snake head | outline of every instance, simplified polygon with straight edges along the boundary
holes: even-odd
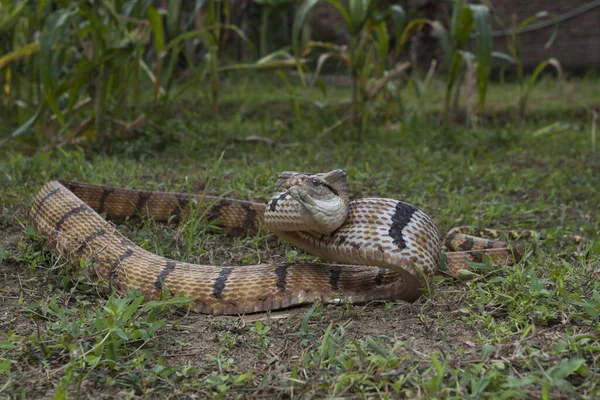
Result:
[[[330,234],[339,228],[345,221],[348,215],[349,209],[348,189],[345,171],[338,169],[327,173],[313,174],[294,172],[285,172],[280,175],[276,190],[284,190],[301,205],[301,215],[304,222],[311,230],[325,234]]]

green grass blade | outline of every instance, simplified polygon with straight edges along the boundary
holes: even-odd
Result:
[[[527,18],[520,23],[517,28],[517,35],[523,29],[537,20],[547,18],[551,18],[554,22],[554,28],[550,37],[548,41],[544,45],[545,49],[548,49],[552,44],[556,38],[558,33],[558,29],[559,23],[558,18],[555,14],[544,11],[540,11],[534,15]]]
[[[477,83],[478,87],[479,101],[482,108],[485,104],[485,102],[491,67],[492,51],[493,45],[490,10],[486,5],[470,5],[477,35],[476,40]]]
[[[529,96],[529,95],[541,73],[546,69],[546,67],[550,66],[554,67],[557,73],[559,80],[562,80],[563,74],[562,68],[560,62],[555,58],[550,58],[538,64],[530,78],[525,92],[525,97]]]
[[[403,47],[413,35],[421,30],[423,26],[431,22],[429,20],[422,18],[418,18],[420,19],[415,19],[410,21],[403,31],[400,37],[400,43]]]

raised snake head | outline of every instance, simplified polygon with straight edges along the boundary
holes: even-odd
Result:
[[[347,183],[345,171],[339,169],[326,173],[314,174],[290,171],[281,173],[275,186],[275,193],[286,193],[300,205],[299,211],[302,221],[309,230],[325,234],[330,234],[339,228],[345,221],[348,215],[349,207],[349,189]]]

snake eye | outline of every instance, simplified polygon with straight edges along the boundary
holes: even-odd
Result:
[[[316,178],[312,178],[312,183],[314,186],[318,186],[320,183],[320,181]]]

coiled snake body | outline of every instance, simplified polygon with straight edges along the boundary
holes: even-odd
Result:
[[[290,172],[280,174],[273,197],[267,205],[245,201],[205,196],[124,189],[64,181],[51,181],[39,190],[30,212],[30,222],[37,232],[46,236],[49,248],[75,265],[85,260],[87,276],[93,280],[106,279],[119,291],[140,290],[147,299],[157,299],[164,289],[173,294],[180,293],[193,299],[191,307],[194,311],[211,314],[241,314],[286,308],[315,301],[364,303],[373,300],[399,299],[409,301],[416,300],[440,265],[442,245],[437,227],[425,213],[406,203],[392,199],[370,198],[349,201],[345,174],[341,169],[325,174],[309,174]],[[281,238],[322,259],[327,264],[263,264],[243,267],[198,265],[168,259],[144,250],[126,238],[99,214],[105,214],[108,219],[117,219],[138,214],[151,216],[159,221],[177,221],[189,214],[191,207],[198,207],[208,220],[216,220],[232,234],[256,231],[261,224]],[[457,234],[448,235],[447,245],[461,251],[447,253],[446,261],[447,271],[455,276],[460,269],[468,269],[467,261],[480,261],[483,253],[507,262],[515,261],[504,243]]]

